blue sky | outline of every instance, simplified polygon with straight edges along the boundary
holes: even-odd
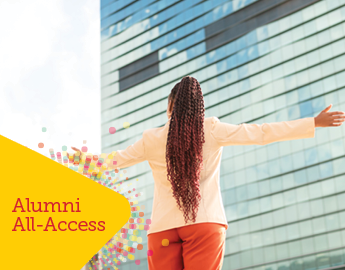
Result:
[[[49,148],[53,148],[55,152],[61,150],[61,146],[67,145],[72,153],[70,146],[81,147],[85,139],[90,152],[99,154],[101,149],[100,136],[100,37],[99,1],[91,0],[32,0],[28,1],[20,0],[0,0],[0,134],[45,155],[49,155]],[[37,148],[40,141],[46,145],[43,149]],[[42,133],[42,127],[46,127],[48,132]]]

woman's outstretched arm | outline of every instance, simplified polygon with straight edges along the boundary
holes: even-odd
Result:
[[[144,141],[143,136],[140,139],[131,145],[129,145],[126,149],[122,150],[117,150],[105,155],[107,158],[110,154],[112,157],[112,161],[110,167],[113,168],[124,168],[135,165],[136,164],[142,162],[146,160],[145,151]],[[75,147],[70,147],[75,151],[81,153],[79,149]],[[115,162],[113,164],[113,161],[117,161]]]
[[[315,127],[323,127],[340,126],[345,119],[345,113],[341,111],[331,112],[327,112],[331,107],[331,105],[324,109],[317,117],[308,117],[295,120],[269,123],[259,124],[241,124],[237,125],[220,122],[218,118],[214,117],[211,134],[220,146],[237,145],[264,145],[275,142],[315,137]]]
[[[137,141],[133,144],[129,146],[124,150],[117,150],[114,159],[116,161],[115,168],[124,168],[135,165],[136,164],[142,162],[146,160],[145,151],[144,141],[143,137]]]

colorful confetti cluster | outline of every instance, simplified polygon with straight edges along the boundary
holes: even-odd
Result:
[[[89,266],[89,270],[104,269],[120,269],[117,267],[128,260],[134,261],[136,265],[140,265],[140,260],[135,260],[135,250],[143,250],[142,239],[143,231],[148,231],[152,220],[144,218],[145,205],[139,205],[137,198],[143,194],[136,191],[132,184],[125,181],[130,179],[126,176],[127,170],[121,170],[116,169],[115,151],[110,154],[93,155],[90,153],[86,153],[87,147],[83,146],[80,152],[71,153],[67,155],[67,147],[63,145],[62,152],[56,152],[57,162],[113,190],[124,196],[130,202],[131,210],[131,216],[129,220],[113,238],[109,240],[99,253],[94,256],[90,261]],[[53,149],[49,149],[51,159],[55,160],[55,154]]]

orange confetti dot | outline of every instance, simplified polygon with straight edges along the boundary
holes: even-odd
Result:
[[[142,250],[143,249],[143,245],[142,244],[138,244],[137,248],[138,250]]]
[[[140,217],[143,217],[144,215],[143,211],[142,213],[141,211],[139,214]]]
[[[39,143],[38,146],[40,148],[44,148],[44,144],[43,143]]]
[[[169,240],[167,239],[163,239],[162,241],[162,245],[165,246],[169,246]]]

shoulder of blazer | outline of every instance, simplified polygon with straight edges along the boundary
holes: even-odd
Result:
[[[159,131],[163,129],[164,127],[164,126],[162,127],[154,128],[146,129],[143,133],[143,137],[148,134],[152,134],[152,133],[154,134]]]
[[[213,121],[219,118],[212,116],[210,117],[205,118],[205,121]]]
[[[207,123],[211,125],[215,124],[216,122],[220,122],[220,121],[217,117],[211,116],[213,117],[209,117],[205,118],[205,123]]]

